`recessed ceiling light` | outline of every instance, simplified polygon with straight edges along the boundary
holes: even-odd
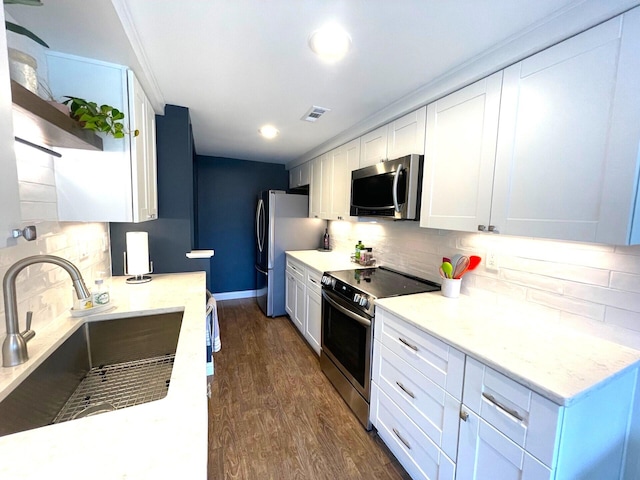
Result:
[[[335,62],[343,58],[349,50],[351,43],[351,38],[345,30],[337,24],[332,23],[324,26],[311,34],[308,41],[311,50],[324,60],[330,62]]]
[[[275,126],[270,125],[266,125],[262,127],[257,131],[265,138],[270,139],[276,138],[275,137],[279,134],[279,130],[274,127]]]

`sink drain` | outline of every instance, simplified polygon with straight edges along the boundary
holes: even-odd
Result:
[[[94,367],[87,374],[53,421],[53,423],[60,423],[66,421],[124,408],[157,400],[166,397],[175,356],[172,354],[159,357]]]

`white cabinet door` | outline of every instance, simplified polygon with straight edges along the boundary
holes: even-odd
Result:
[[[311,162],[311,169],[310,198],[310,212],[309,216],[312,218],[321,218],[322,196],[322,172],[321,157],[316,157]]]
[[[155,114],[150,103],[137,79],[132,71],[128,71],[128,86],[130,122],[132,130],[138,129],[141,133],[136,137],[130,135],[132,160],[133,188],[133,222],[149,220],[157,218],[157,162],[155,132]]]
[[[311,176],[310,174],[311,164],[311,160],[301,165],[296,166],[289,171],[289,188],[295,188],[307,185],[309,185]]]
[[[480,418],[463,404],[460,416],[466,418],[460,421],[460,426],[456,480],[549,480],[553,477],[550,469],[541,463],[497,430]]]
[[[285,310],[293,320],[295,314],[296,288],[296,281],[294,276],[288,269],[285,273]]]
[[[336,220],[348,220],[351,218],[349,214],[350,208],[351,184],[351,172],[359,167],[360,149],[360,142],[358,138],[348,143],[337,148],[333,152],[333,159],[332,204],[331,219]]]
[[[304,336],[305,330],[305,285],[304,281],[296,279],[295,284],[295,309],[294,314],[292,318],[296,326]]]
[[[636,9],[535,55],[505,70],[502,96],[491,222],[499,231],[512,234],[573,240],[628,244],[629,225],[635,205],[640,131],[640,98],[637,87],[640,70],[640,10]]]
[[[360,168],[372,165],[378,163],[387,159],[388,125],[384,125],[360,137],[360,160],[359,164]]]
[[[11,95],[6,36],[4,32],[0,36],[0,91],[5,92],[0,95],[0,228],[0,248],[13,244],[11,230],[19,227],[21,217],[20,210],[16,159],[14,149],[14,142]],[[4,9],[0,14],[0,20],[4,25]]]
[[[330,219],[331,215],[333,195],[333,155],[331,151],[320,156],[321,191],[320,219]]]
[[[389,124],[388,131],[387,156],[390,160],[413,154],[424,154],[425,146],[425,136],[426,106],[397,119]]]
[[[307,292],[306,313],[305,312],[306,322],[304,335],[307,341],[318,355],[320,355],[321,349],[321,298],[319,294],[308,290]]]
[[[95,221],[138,222],[157,218],[155,116],[138,83],[128,80],[133,75],[123,66],[47,51],[50,87],[55,97],[74,95],[99,104],[109,104],[125,113],[125,127],[129,130],[140,129],[140,137],[116,139],[110,136],[103,136],[103,152],[83,151],[71,149],[60,149],[62,157],[55,160],[55,169],[59,219],[63,221]]]
[[[488,225],[490,216],[493,176],[500,104],[502,73],[499,72],[432,103],[427,106],[426,141],[420,221],[421,227],[468,231],[476,231],[481,224]]]

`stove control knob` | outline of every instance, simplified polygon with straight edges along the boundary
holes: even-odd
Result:
[[[359,305],[365,308],[368,308],[369,304],[369,300],[364,296],[362,296],[359,300]]]
[[[353,299],[354,303],[359,303],[361,300],[361,295],[359,293],[355,293]]]
[[[321,279],[321,283],[325,285],[328,285],[330,283],[330,279],[327,275],[323,275]]]

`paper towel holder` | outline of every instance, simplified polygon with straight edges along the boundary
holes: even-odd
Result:
[[[144,273],[136,273],[131,277],[126,279],[126,283],[133,284],[137,284],[149,282],[153,279],[149,276],[147,274],[153,273],[153,263],[151,260],[149,263],[149,271]],[[126,250],[123,254],[124,258],[123,269],[125,275],[132,275],[127,270],[127,255]]]

